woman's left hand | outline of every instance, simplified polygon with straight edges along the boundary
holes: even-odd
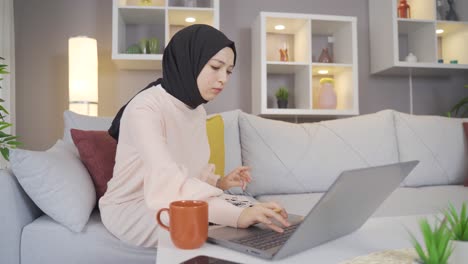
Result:
[[[219,179],[216,186],[221,189],[223,190],[227,190],[233,187],[241,187],[244,191],[247,185],[247,184],[251,182],[250,168],[246,166],[242,166],[237,168],[233,171],[227,175]]]

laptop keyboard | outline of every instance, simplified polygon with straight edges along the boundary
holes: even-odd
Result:
[[[249,236],[234,240],[231,241],[237,243],[244,245],[252,247],[263,250],[267,250],[283,244],[286,242],[299,225],[300,224],[296,224],[285,228],[283,233],[279,233],[275,231],[268,229],[264,229],[261,231],[256,233]]]

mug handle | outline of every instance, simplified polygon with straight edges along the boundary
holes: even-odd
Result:
[[[163,208],[159,210],[157,214],[156,219],[158,223],[160,226],[168,231],[170,231],[169,228],[169,226],[167,226],[161,222],[163,221],[160,220],[160,216],[162,212],[167,211],[169,214],[169,209],[167,208]]]

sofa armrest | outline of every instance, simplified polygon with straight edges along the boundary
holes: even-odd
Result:
[[[20,264],[20,245],[23,227],[30,223],[42,214],[41,210],[38,208],[24,191],[11,170],[9,169],[0,169],[0,226],[0,263],[5,263]]]

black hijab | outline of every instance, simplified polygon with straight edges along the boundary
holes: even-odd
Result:
[[[230,40],[220,31],[210,26],[202,24],[197,24],[186,27],[175,34],[167,46],[164,51],[162,66],[163,66],[163,77],[151,83],[139,92],[160,84],[167,92],[193,109],[207,102],[200,94],[197,83],[197,78],[203,68],[210,59],[223,48],[230,47],[234,53],[234,65],[236,61],[236,52],[234,42]],[[109,134],[118,141],[119,136],[120,120],[125,109],[128,103],[119,110],[108,131]]]

